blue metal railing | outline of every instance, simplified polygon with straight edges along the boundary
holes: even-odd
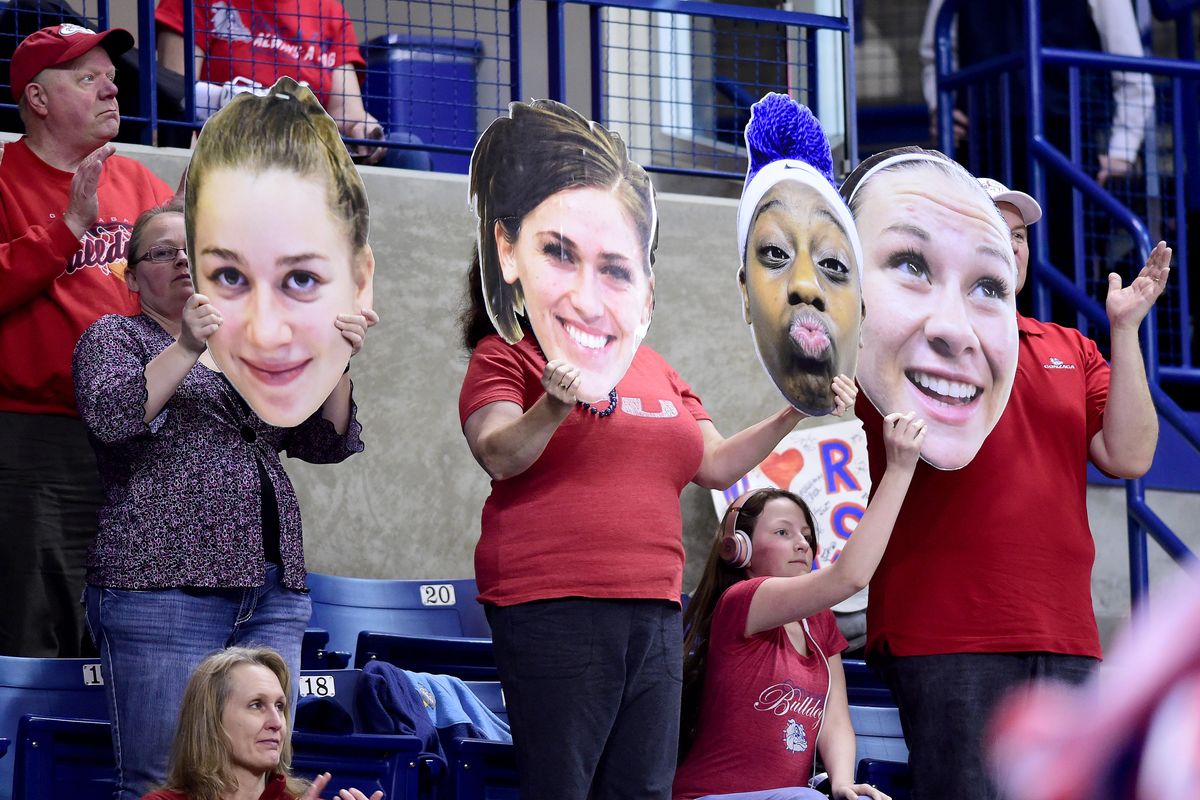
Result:
[[[528,99],[524,78],[545,79],[533,92],[591,111],[592,117],[622,134],[646,168],[664,173],[741,178],[746,165],[741,133],[750,104],[734,95],[757,98],[767,91],[786,91],[815,109],[825,109],[826,124],[836,129],[835,154],[848,169],[857,159],[853,79],[853,18],[688,0],[547,0],[545,40],[521,40],[522,0],[421,0],[370,7],[373,17],[353,18],[366,63],[363,97],[368,109],[386,127],[420,135],[415,141],[384,142],[384,147],[432,153],[435,169],[463,169],[479,131],[516,99]],[[139,78],[136,109],[127,107],[121,139],[150,144],[198,130],[196,100],[189,88],[169,108],[160,96],[154,0],[136,0]],[[427,64],[441,64],[448,57],[439,47],[465,44],[478,46],[477,58],[458,75],[437,75],[438,88],[412,87],[428,77],[409,65],[428,54]],[[194,53],[220,21],[194,17],[190,0],[183,0],[181,33],[183,53]],[[182,59],[182,87],[192,87],[221,58],[210,54],[202,75],[191,57]],[[99,28],[108,27],[110,0],[79,0],[97,6],[85,21]],[[383,118],[392,108],[405,117],[400,123]],[[456,166],[439,163],[437,153],[452,156]],[[347,138],[348,145],[381,143]],[[544,77],[528,67],[547,65]],[[413,123],[412,114],[424,114],[424,123]],[[408,49],[394,60],[390,55],[399,47]],[[412,72],[400,80],[391,71]],[[421,98],[405,93],[425,90]],[[0,109],[16,107],[0,101]]]
[[[1029,184],[1044,208],[1048,203],[1047,176],[1053,175],[1071,185],[1075,276],[1069,277],[1051,263],[1048,237],[1038,235],[1030,275],[1034,290],[1035,315],[1048,320],[1051,314],[1051,293],[1066,299],[1093,334],[1108,335],[1109,326],[1106,311],[1088,290],[1083,267],[1089,242],[1085,240],[1085,200],[1130,237],[1136,252],[1130,257],[1144,263],[1154,240],[1147,223],[1081,167],[1083,147],[1080,79],[1081,69],[1130,72],[1171,79],[1172,130],[1170,160],[1174,173],[1174,245],[1177,265],[1188,263],[1186,222],[1185,163],[1192,166],[1190,180],[1197,179],[1196,161],[1185,161],[1184,151],[1195,151],[1198,131],[1186,121],[1195,117],[1195,105],[1185,97],[1188,83],[1200,79],[1200,65],[1190,61],[1121,56],[1041,46],[1039,0],[1025,0],[1025,50],[955,70],[950,26],[961,0],[947,0],[936,20],[935,55],[938,78],[938,139],[941,150],[954,154],[953,115],[956,91],[970,91],[986,80],[1000,79],[1001,119],[1008,121],[1013,106],[1008,92],[1013,74],[1025,71],[1027,91],[1024,110],[1028,123]],[[1192,364],[1187,270],[1172,269],[1172,281],[1179,312],[1177,364],[1161,366],[1159,308],[1151,308],[1140,333],[1151,395],[1159,416],[1200,453],[1200,431],[1159,385],[1164,376],[1179,382],[1200,383],[1200,371]],[[1131,597],[1135,604],[1143,598],[1149,586],[1148,536],[1156,541],[1176,562],[1194,562],[1196,557],[1147,504],[1143,479],[1126,481]],[[1070,104],[1070,157],[1066,155],[1047,138],[1043,89],[1044,67],[1049,64],[1067,67]],[[1004,156],[1000,172],[1009,183],[1023,166],[1011,163],[1012,142],[1007,124],[1000,132]],[[969,117],[977,119],[976,93],[968,95]],[[1147,146],[1146,162],[1162,157]],[[978,151],[968,153],[971,164],[980,163]]]

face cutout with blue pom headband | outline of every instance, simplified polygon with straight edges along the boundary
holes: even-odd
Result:
[[[769,377],[790,405],[811,416],[828,414],[835,408],[832,380],[841,373],[853,379],[856,370],[862,320],[862,249],[852,215],[833,185],[831,149],[820,124],[807,108],[784,95],[771,93],[753,106],[745,134],[750,163],[737,217],[738,244],[741,266],[738,275],[745,319],[751,327],[757,355]]]

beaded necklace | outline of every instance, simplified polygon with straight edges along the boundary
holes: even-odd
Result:
[[[609,416],[613,414],[617,407],[619,396],[615,385],[610,391],[608,395],[608,406],[603,410],[597,409],[593,404],[582,401],[576,401],[579,406],[587,409],[589,413],[601,419]],[[530,337],[541,358],[548,363],[549,359],[546,356],[535,336],[530,332],[526,330],[526,335]]]

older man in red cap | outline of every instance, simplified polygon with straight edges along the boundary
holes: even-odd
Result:
[[[138,304],[123,283],[129,233],[140,211],[170,199],[172,189],[137,162],[114,155],[111,141],[120,125],[113,58],[133,47],[132,35],[120,28],[98,33],[76,25],[49,26],[25,38],[11,58],[11,86],[27,135],[0,148],[0,610],[0,655],[78,656],[84,631],[80,606],[86,549],[94,535],[100,492],[94,457],[76,411],[71,374],[72,351],[82,331],[104,313],[138,313]]]

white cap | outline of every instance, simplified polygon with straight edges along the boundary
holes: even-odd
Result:
[[[996,203],[1005,202],[1012,204],[1019,212],[1026,226],[1032,225],[1042,218],[1042,209],[1036,200],[1031,196],[1023,192],[1011,190],[998,181],[990,178],[978,178],[980,183]]]

